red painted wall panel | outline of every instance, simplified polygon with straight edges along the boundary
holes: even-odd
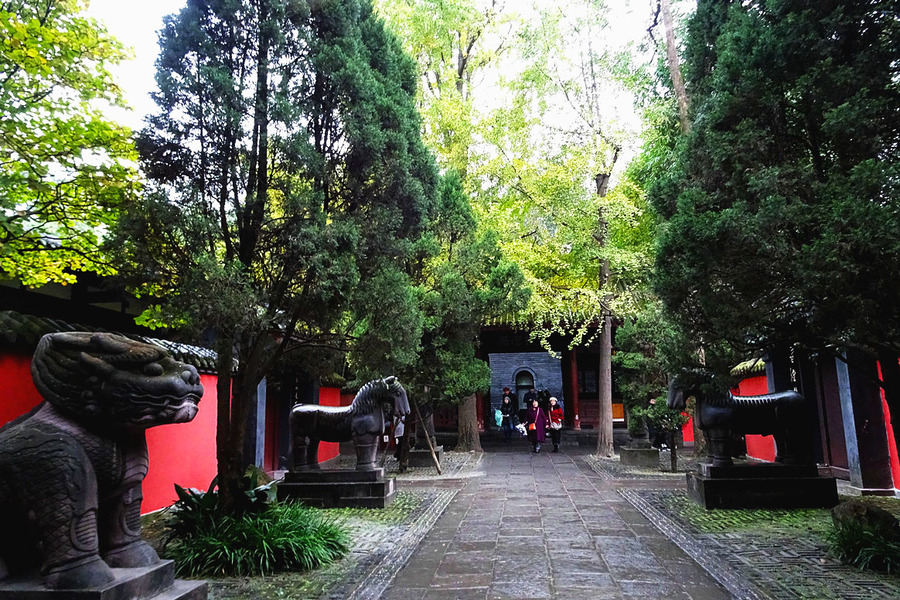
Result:
[[[773,436],[765,436],[754,434],[749,434],[745,436],[748,457],[770,462],[775,460],[776,453],[775,444]],[[732,391],[738,395],[762,395],[768,393],[768,385],[766,376],[763,374],[745,378],[740,382],[736,391]]]
[[[693,443],[694,441],[693,421],[691,416],[687,423],[682,426],[682,434],[683,442],[688,443]]]
[[[147,430],[147,439],[150,461],[150,468],[143,485],[144,499],[141,512],[146,513],[168,506],[177,500],[173,484],[205,490],[217,473],[216,444],[217,402],[216,395],[217,376],[201,374],[201,379],[204,389],[204,395],[199,404],[199,410],[192,422],[155,427]]]
[[[897,450],[896,441],[891,423],[891,414],[885,396],[883,387],[881,391],[882,406],[886,428],[890,458],[892,478],[895,489],[899,489],[900,483],[900,458]],[[878,377],[883,380],[881,366],[879,363],[878,368]]]
[[[319,390],[319,404],[323,406],[328,406],[337,407],[342,405],[341,399],[340,388],[321,387]],[[322,442],[319,444],[318,457],[320,463],[338,456],[339,452],[339,443],[331,442]]]
[[[27,412],[41,402],[42,398],[34,386],[30,372],[31,354],[2,353],[0,357],[0,380],[3,386],[2,396],[0,396],[0,426]]]

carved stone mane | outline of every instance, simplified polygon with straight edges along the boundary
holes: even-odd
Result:
[[[318,469],[318,445],[320,441],[339,442],[353,440],[357,455],[357,470],[374,470],[378,439],[384,432],[385,422],[382,404],[390,403],[393,415],[409,415],[409,406],[405,390],[394,376],[381,380],[370,381],[360,389],[349,407],[334,407],[304,404],[295,405],[292,409],[290,418],[293,470]]]
[[[203,392],[196,368],[177,361],[161,348],[110,333],[50,333],[40,340],[31,365],[35,385],[45,399],[34,411],[0,428],[0,552],[0,579],[40,566],[45,585],[56,589],[78,589],[102,585],[114,579],[110,567],[145,567],[160,561],[154,550],[140,538],[141,487],[148,465],[145,429],[156,425],[191,421]]]

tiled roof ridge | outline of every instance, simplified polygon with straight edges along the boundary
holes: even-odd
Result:
[[[51,318],[25,314],[10,310],[2,310],[0,314],[0,345],[21,346],[33,350],[43,335],[56,332],[95,331],[115,333],[131,339],[159,346],[171,353],[175,359],[192,365],[203,373],[216,373],[216,351],[207,348],[136,334],[113,331],[100,327],[84,325]]]

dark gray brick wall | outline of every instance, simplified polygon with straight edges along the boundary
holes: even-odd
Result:
[[[515,377],[522,369],[533,373],[536,390],[546,389],[564,405],[562,367],[561,359],[544,352],[522,352],[520,353],[493,353],[488,355],[489,364],[491,369],[491,381],[490,394],[492,406],[492,410],[498,408],[501,398],[503,387],[508,387],[515,391]]]

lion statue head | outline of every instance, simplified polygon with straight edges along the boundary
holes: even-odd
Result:
[[[188,422],[196,415],[203,390],[198,372],[193,366],[177,361],[163,348],[110,333],[67,332],[46,334],[39,342],[30,368],[36,388],[48,402],[62,412],[93,423],[121,425],[143,429],[163,424]]]

